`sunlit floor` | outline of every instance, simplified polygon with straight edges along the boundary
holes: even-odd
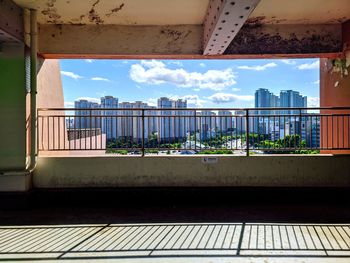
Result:
[[[281,257],[299,256],[310,257],[350,256],[350,225],[273,224],[244,224],[211,224],[141,224],[77,225],[33,226],[0,227],[0,259],[86,259],[165,257],[212,257],[216,256],[225,257],[254,257],[258,256]]]
[[[172,193],[168,189],[164,192],[146,190],[144,193],[135,193],[129,190],[122,193],[108,192],[75,191],[59,193],[45,193],[25,195],[15,202],[13,196],[1,196],[0,211],[0,261],[81,262],[210,262],[270,262],[350,262],[350,213],[347,191],[299,192],[283,190],[275,193],[271,191],[254,192],[247,190],[233,193],[219,189],[215,191],[188,191]]]

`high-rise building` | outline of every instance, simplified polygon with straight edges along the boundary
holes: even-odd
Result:
[[[105,109],[117,109],[118,107],[118,98],[114,98],[113,96],[104,96],[106,97],[101,97],[101,115],[103,115],[102,119],[101,117],[102,133],[106,133],[106,138],[109,139],[116,138],[117,136],[117,128],[118,130],[117,117],[115,116],[119,114],[117,110],[102,110]]]
[[[274,107],[273,104],[277,105],[278,103],[278,97],[272,94],[268,89],[263,89],[261,88],[255,91],[255,108],[267,108]],[[266,130],[268,130],[268,123],[266,122],[267,118],[265,116],[272,114],[274,113],[269,110],[260,110],[255,112],[256,115],[262,115],[262,117],[255,117],[253,118],[254,128],[254,132],[259,133],[265,133]]]
[[[202,140],[205,140],[215,136],[216,132],[217,132],[216,117],[216,113],[212,111],[204,110],[205,111],[201,111],[201,118],[199,118],[200,123],[199,124],[200,132],[200,136]]]
[[[290,90],[282,90],[280,93],[280,107],[288,108],[292,108],[307,107],[307,97],[305,96],[300,95],[300,93],[296,91]],[[285,110],[283,112],[286,114],[298,114],[301,113],[297,110],[293,110],[289,111]]]
[[[73,124],[73,126],[74,124],[76,129],[101,128],[100,127],[100,122],[98,118],[92,117],[90,116],[95,116],[99,114],[99,110],[90,110],[93,109],[97,109],[99,108],[99,104],[97,103],[82,99],[82,100],[75,101],[75,108],[79,110],[75,110],[75,116]]]
[[[232,113],[231,111],[223,110],[219,110],[218,113],[218,117],[217,126],[219,131],[225,133],[229,131],[232,131],[233,125]],[[224,117],[227,116],[229,117]]]
[[[163,109],[168,109],[160,111],[160,123],[158,128],[159,130],[159,140],[163,142],[172,142],[176,140],[180,140],[186,137],[186,118],[180,116],[186,115],[187,101],[179,99],[180,100],[172,100],[166,97],[162,97],[158,99],[158,108]],[[182,109],[180,110],[171,110],[173,109]]]
[[[118,117],[118,121],[117,138],[121,137],[125,139],[127,138],[130,139],[133,135],[133,117],[132,119],[133,111],[132,109],[133,107],[132,103],[128,102],[123,102],[119,104],[119,108],[124,110],[118,110],[118,115],[121,117]]]
[[[255,107],[260,107],[278,108],[275,110],[264,111],[264,110],[255,111],[256,114],[261,116],[254,117],[254,132],[261,134],[267,134],[271,140],[277,139],[287,135],[294,135],[299,134],[304,139],[307,133],[303,127],[304,118],[300,118],[299,114],[307,111],[303,110],[280,110],[279,107],[288,108],[307,108],[307,96],[301,96],[299,92],[291,90],[282,90],[279,97],[273,94],[266,89],[258,89],[255,94]],[[273,114],[283,114],[283,117],[268,117]]]

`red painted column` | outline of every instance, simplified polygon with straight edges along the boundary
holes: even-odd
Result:
[[[342,77],[340,73],[332,72],[332,59],[326,59],[324,58],[320,60],[320,107],[350,107],[350,75]],[[321,148],[350,148],[350,116],[321,117]],[[350,50],[350,20],[342,24],[343,32],[344,54],[349,56]],[[340,150],[322,150],[321,153],[344,154],[350,154],[350,150]],[[326,114],[350,114],[350,110],[332,111],[323,110],[321,113]],[[350,68],[348,68],[349,74],[350,72]]]

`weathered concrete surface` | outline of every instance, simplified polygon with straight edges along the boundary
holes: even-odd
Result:
[[[23,10],[15,4],[10,0],[2,0],[0,3],[0,43],[4,41],[5,42],[23,42],[24,35],[23,14]]]
[[[133,55],[162,54],[202,54],[202,25],[166,26],[139,26],[95,25],[40,25],[39,32],[39,53],[44,54],[77,54],[97,54],[101,55],[108,54]]]
[[[28,8],[34,8],[38,10],[38,22],[41,24],[107,24],[130,25],[166,25],[189,24],[200,24],[202,23],[209,0],[146,0],[116,0],[112,1],[106,0],[37,0],[14,0],[18,5]]]
[[[33,177],[34,187],[41,188],[88,187],[174,187],[183,186],[187,187],[204,186],[230,186],[313,187],[345,187],[350,186],[350,156],[307,156],[259,156],[243,157],[219,156],[216,163],[204,164],[201,156],[157,157],[66,157],[40,157]]]
[[[299,54],[322,53],[342,52],[343,48],[342,43],[342,35],[341,24],[331,25],[263,25],[259,19],[249,19],[225,51],[225,54]]]

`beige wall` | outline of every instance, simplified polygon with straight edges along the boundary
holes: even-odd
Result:
[[[41,60],[38,72],[37,87],[38,94],[37,95],[37,108],[55,108],[64,107],[64,100],[62,84],[60,72],[60,67],[59,60],[51,59]]]
[[[37,108],[64,108],[64,99],[59,60],[49,59],[45,60],[40,60],[40,64],[38,72],[37,85]],[[64,135],[66,131],[64,118],[50,118],[50,124],[47,118],[38,118],[38,137],[39,141],[38,144],[39,148],[46,148],[49,141],[52,145],[54,141],[56,145],[64,145],[68,143],[67,139]],[[65,112],[59,111],[53,112],[51,110],[49,114],[45,114],[45,112],[40,112],[40,115],[48,115],[62,114]],[[48,135],[48,127],[51,132]],[[55,135],[53,132],[55,126]]]
[[[42,188],[91,187],[176,187],[183,186],[187,187],[204,186],[241,186],[302,187],[350,187],[350,156],[297,156],[288,156],[259,156],[243,157],[221,156],[211,162],[204,163],[204,157],[199,156],[147,157],[132,157],[128,156],[108,157],[40,157],[33,179],[34,187]]]

